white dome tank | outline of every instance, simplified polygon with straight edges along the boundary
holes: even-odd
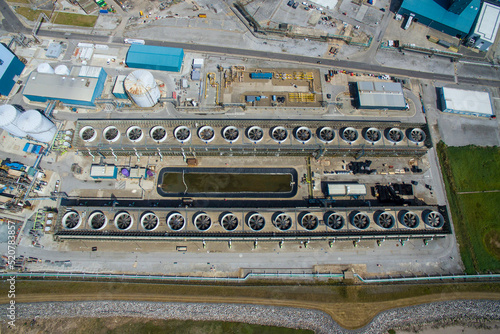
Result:
[[[38,65],[37,70],[38,73],[43,73],[54,74],[54,70],[51,66],[50,64],[46,63],[42,63]]]
[[[54,72],[59,75],[68,75],[71,73],[66,65],[58,65],[57,67],[56,65]]]
[[[18,126],[18,120],[21,113],[18,109],[11,105],[6,104],[0,106],[0,127],[10,133],[11,135],[19,137],[26,137],[26,132],[22,131]]]
[[[47,143],[51,142],[55,135],[57,131],[56,125],[46,117],[36,110],[28,110],[21,114],[18,119],[18,125],[21,130],[26,132],[26,134],[32,137],[38,141]]]
[[[124,87],[127,93],[132,100],[140,107],[145,107],[145,108],[154,106],[158,101],[160,97],[160,91],[153,76],[149,71],[143,70],[136,70],[127,76],[124,81]]]

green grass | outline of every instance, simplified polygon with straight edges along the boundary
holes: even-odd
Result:
[[[438,145],[438,153],[443,173],[456,235],[460,248],[461,257],[467,273],[472,274],[479,272],[500,272],[500,245],[500,221],[498,217],[498,209],[500,205],[500,193],[496,192],[488,193],[458,194],[458,192],[471,191],[496,190],[500,189],[500,150],[496,147],[477,147],[473,146],[461,147],[448,147],[441,141]]]
[[[85,15],[69,13],[60,12],[56,12],[51,19],[51,22],[56,24],[77,26],[86,27],[93,27],[97,20],[98,16]],[[20,15],[24,16],[27,20],[34,21],[38,19],[40,13],[43,12],[48,16],[50,15],[50,11],[33,10],[27,7],[17,7],[16,12]]]
[[[468,146],[464,147],[447,147],[447,155],[452,162],[451,167],[457,190],[458,192],[471,191],[494,190],[500,190],[500,147],[483,147]]]

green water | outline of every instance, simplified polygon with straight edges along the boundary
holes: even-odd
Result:
[[[226,173],[185,173],[183,183],[183,174],[178,172],[173,172],[169,173],[164,173],[161,188],[165,193],[233,193],[252,192],[257,193],[261,192],[276,193],[286,193],[292,191],[292,174],[248,174]],[[186,184],[188,189],[186,190]]]

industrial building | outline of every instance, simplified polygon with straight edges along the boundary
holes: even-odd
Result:
[[[438,88],[440,102],[442,111],[452,113],[482,117],[493,117],[493,112],[490,94],[486,92],[475,91],[471,91],[446,87]]]
[[[484,2],[483,4],[474,29],[471,33],[467,45],[475,47],[482,51],[488,51],[489,47],[494,43],[500,24],[500,7]]]
[[[357,89],[359,108],[364,109],[386,109],[401,110],[407,108],[407,105],[404,97],[402,85],[400,83],[388,82],[373,82],[370,81],[366,82],[357,82]]]
[[[13,87],[18,80],[25,67],[25,65],[8,47],[1,43],[0,44],[0,94],[5,96],[9,95]]]
[[[459,38],[464,38],[469,35],[479,11],[481,0],[453,0],[449,1],[445,0],[404,0],[398,12],[401,15],[410,16],[412,13],[414,16],[413,20],[452,36]]]
[[[128,67],[176,72],[180,72],[184,57],[184,52],[182,48],[177,48],[132,44],[128,50],[126,60],[125,62]]]
[[[107,75],[103,68],[99,67],[81,66],[75,66],[70,70],[64,65],[60,65],[53,69],[49,65],[32,72],[29,77],[26,83],[22,94],[31,101],[42,102],[46,102],[50,100],[58,100],[67,105],[86,106],[95,106],[95,101],[101,94],[103,90]]]
[[[124,81],[126,77],[125,75],[118,75],[115,80],[114,87],[113,85],[112,93],[116,98],[121,99],[128,99],[128,97],[125,91],[124,85]]]

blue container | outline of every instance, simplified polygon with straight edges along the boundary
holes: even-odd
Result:
[[[98,12],[105,14],[109,13],[108,12],[108,10],[101,10]]]
[[[250,78],[253,79],[272,79],[272,73],[268,72],[264,72],[266,73],[250,73]]]

